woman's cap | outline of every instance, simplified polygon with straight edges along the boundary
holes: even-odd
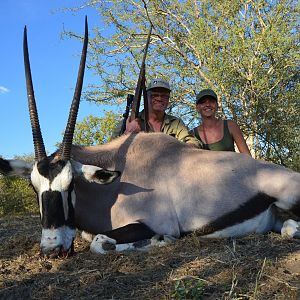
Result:
[[[202,101],[205,97],[211,97],[215,99],[217,101],[218,99],[216,94],[213,90],[209,89],[205,89],[201,91],[197,94],[196,99],[196,104],[197,104]]]
[[[148,91],[155,88],[163,88],[169,90],[167,91],[171,91],[171,89],[168,81],[165,80],[161,78],[156,78],[158,79],[152,79],[149,84],[147,88],[147,92]]]

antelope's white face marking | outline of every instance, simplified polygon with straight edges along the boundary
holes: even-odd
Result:
[[[37,163],[35,163],[31,174],[31,182],[36,192],[37,192],[39,205],[40,215],[42,219],[43,215],[42,210],[42,205],[41,196],[44,191],[48,191],[50,188],[50,183],[49,179],[46,178],[40,174],[37,168]]]
[[[55,177],[51,185],[50,184],[51,190],[61,192],[63,203],[64,210],[65,220],[67,220],[69,212],[69,205],[68,200],[69,188],[73,177],[72,170],[72,166],[70,162],[68,161],[66,165],[57,177]],[[74,190],[71,193],[73,207],[75,206],[76,198],[75,199],[76,196]]]
[[[40,245],[41,250],[42,249],[43,253],[47,254],[56,249],[59,251],[62,246],[62,248],[65,252],[66,251],[70,248],[75,237],[76,231],[75,229],[72,229],[67,226],[62,226],[62,227],[55,229],[43,229],[42,231],[42,235]]]
[[[68,191],[70,185],[73,177],[72,166],[70,162],[71,161],[68,161],[62,170],[54,179],[51,184],[51,189],[54,191]]]
[[[72,164],[68,161],[60,173],[58,173],[56,177],[51,182],[49,178],[47,178],[40,173],[37,166],[37,163],[34,164],[33,169],[31,175],[31,181],[35,189],[38,194],[39,205],[41,217],[43,217],[43,211],[42,194],[46,191],[56,191],[61,193],[63,202],[64,211],[65,219],[67,219],[69,210],[68,203],[68,198],[69,188],[72,181],[73,176],[72,171]],[[76,196],[74,190],[71,192],[73,208],[75,206]]]
[[[72,190],[71,195],[72,203],[73,207],[75,207],[76,201],[76,195],[74,190]]]

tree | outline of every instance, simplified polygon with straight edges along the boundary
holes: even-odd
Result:
[[[256,156],[291,166],[299,155],[300,130],[299,73],[299,34],[297,28],[297,16],[300,12],[295,0],[226,0],[222,1],[212,0],[198,0],[172,1],[163,0],[121,1],[116,0],[106,1],[94,0],[85,2],[79,9],[90,7],[97,9],[104,23],[110,28],[109,32],[98,28],[94,28],[94,36],[90,41],[90,65],[101,78],[100,86],[91,86],[85,96],[89,100],[101,103],[117,104],[125,102],[126,93],[134,91],[143,49],[150,22],[154,27],[147,62],[147,77],[159,76],[170,79],[173,87],[173,95],[170,110],[182,117],[190,125],[195,124],[196,116],[194,105],[195,93],[203,88],[209,87],[217,91],[221,104],[220,114],[236,120],[248,138]]]
[[[76,124],[74,135],[73,143],[81,145],[90,145],[101,144],[105,143],[109,141],[116,124],[119,119],[118,115],[110,111],[109,112],[105,112],[104,117],[100,118],[99,117],[91,116],[86,117],[83,121]]]

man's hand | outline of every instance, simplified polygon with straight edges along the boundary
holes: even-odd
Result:
[[[137,133],[141,131],[141,129],[140,120],[138,118],[131,121],[130,120],[130,116],[126,121],[126,129],[124,133],[126,134],[133,133]]]

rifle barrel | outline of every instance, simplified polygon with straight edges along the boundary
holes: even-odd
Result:
[[[141,98],[142,93],[143,89],[143,86],[145,86],[145,62],[147,54],[151,36],[152,28],[152,23],[147,37],[146,45],[145,45],[143,58],[141,66],[138,80],[132,105],[131,114],[130,119],[133,120],[137,118],[138,116]]]

